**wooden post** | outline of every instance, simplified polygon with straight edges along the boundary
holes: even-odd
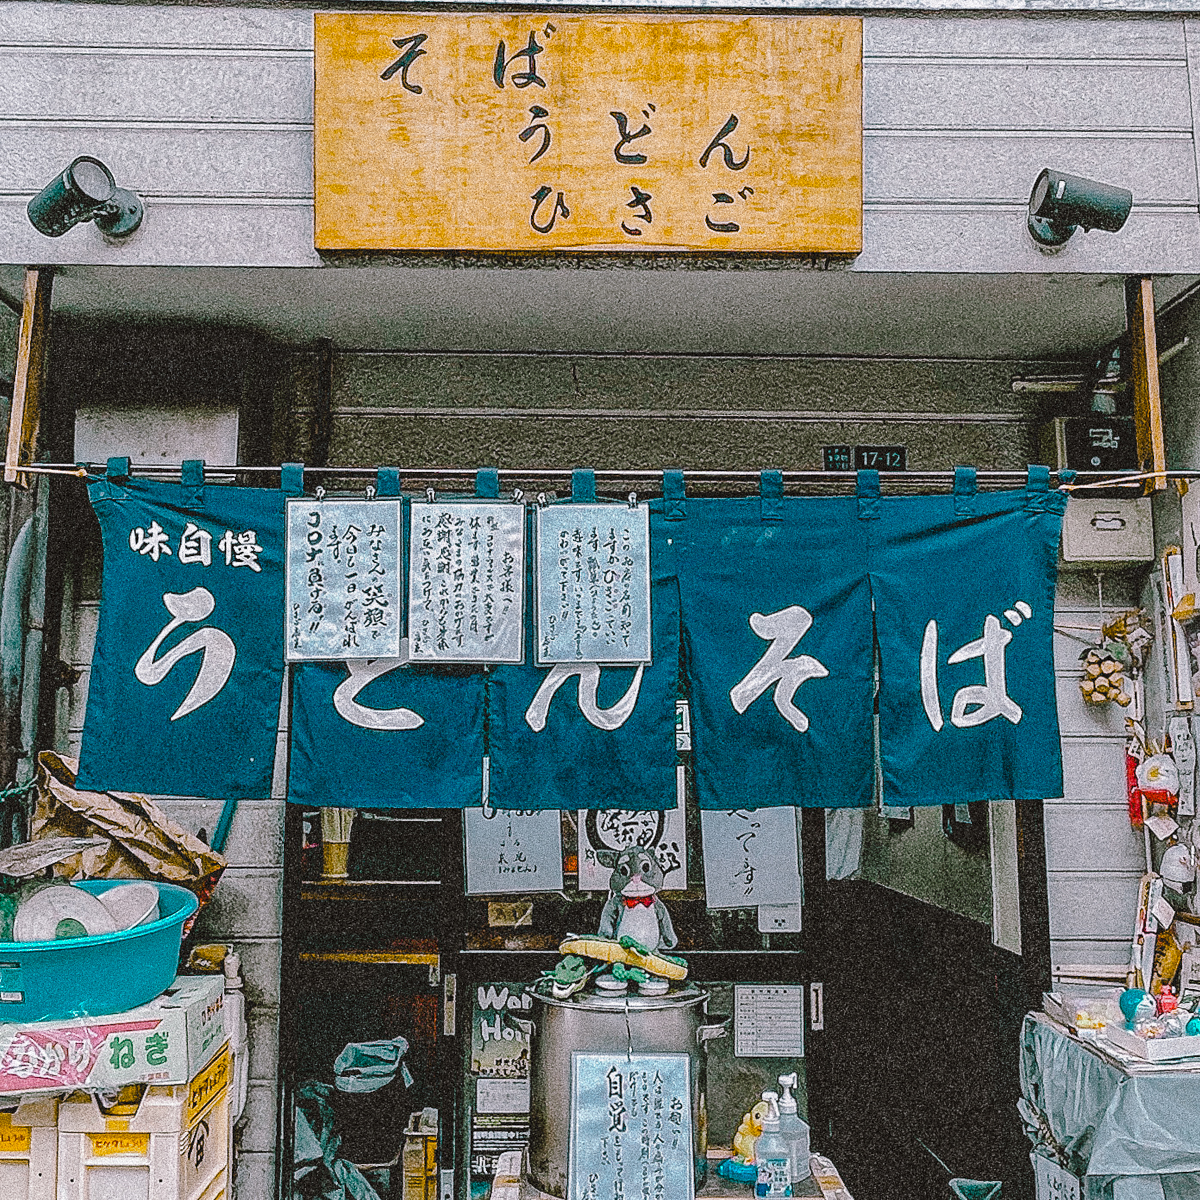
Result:
[[[52,289],[52,269],[31,267],[26,269],[4,472],[4,482],[28,488],[29,476],[19,468],[32,461],[38,432]]]
[[[1141,472],[1166,472],[1160,393],[1155,316],[1152,279],[1148,277],[1126,279],[1126,315],[1131,347],[1131,374],[1139,465]],[[1166,488],[1166,479],[1160,476],[1146,482],[1147,493]]]

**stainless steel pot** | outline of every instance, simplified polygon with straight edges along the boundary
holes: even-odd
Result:
[[[580,994],[563,1001],[552,997],[546,984],[534,991],[534,1025],[531,1044],[529,1173],[534,1186],[553,1196],[566,1197],[568,1182],[571,1068],[573,1052],[686,1053],[690,1060],[692,1124],[696,1189],[703,1183],[707,1168],[706,1042],[726,1034],[726,1022],[708,1023],[707,1010],[708,992],[693,986],[677,988],[662,996]]]

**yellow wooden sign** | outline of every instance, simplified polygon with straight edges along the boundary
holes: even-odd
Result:
[[[315,178],[318,250],[682,250],[854,254],[862,249],[861,19],[808,16],[710,17],[589,14],[427,14],[399,11],[386,14],[316,13]]]

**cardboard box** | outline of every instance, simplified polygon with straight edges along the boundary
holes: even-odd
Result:
[[[1120,1025],[1113,1024],[1106,1029],[1105,1038],[1116,1046],[1140,1058],[1150,1062],[1172,1061],[1200,1056],[1200,1036],[1146,1039]]]
[[[128,1012],[101,1017],[22,1024],[0,1024],[0,1093],[26,1093],[80,1089],[112,1089],[133,1083],[172,1084],[187,1083],[208,1064],[227,1041],[223,1014],[224,978],[220,975],[179,977],[168,991],[153,1001]]]
[[[1081,1200],[1082,1193],[1081,1182],[1078,1177],[1070,1173],[1050,1159],[1039,1153],[1032,1153],[1031,1158],[1034,1168],[1036,1184],[1036,1200]]]

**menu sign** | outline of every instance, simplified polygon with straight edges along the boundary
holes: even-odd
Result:
[[[397,658],[400,653],[400,517],[400,500],[336,500],[296,499],[287,503],[286,598],[286,659],[292,661]]]
[[[537,609],[537,659],[540,664],[585,662],[645,664],[651,661],[649,511],[645,504],[633,508],[617,504],[565,504],[537,509],[536,591]]]
[[[522,659],[522,616],[524,592],[524,507],[497,503],[412,503],[410,507],[409,624],[410,657],[413,662],[521,663]]]
[[[862,245],[862,19],[818,16],[726,16],[536,13],[317,13],[315,17],[315,244],[319,249],[539,251],[549,249],[660,250],[857,254]]]

